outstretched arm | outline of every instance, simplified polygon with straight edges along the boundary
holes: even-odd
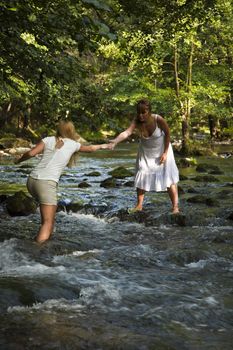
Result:
[[[136,127],[136,124],[134,120],[129,127],[129,128],[119,134],[115,139],[111,140],[112,149],[114,149],[115,146],[119,143],[123,141],[129,137],[133,132]]]
[[[15,160],[14,163],[17,164],[29,159],[43,152],[44,148],[45,145],[43,141],[40,141],[37,145],[30,150],[24,153],[20,158]]]
[[[157,119],[158,127],[163,131],[165,135],[164,146],[164,150],[163,154],[162,154],[160,159],[160,163],[164,163],[166,161],[167,155],[168,150],[170,141],[170,131],[167,122],[160,116],[159,115]]]
[[[79,148],[79,152],[94,152],[98,150],[106,149],[110,149],[111,148],[109,144],[102,144],[98,145],[90,145],[84,146],[86,145],[81,145],[80,150]]]

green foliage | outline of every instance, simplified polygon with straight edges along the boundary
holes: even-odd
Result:
[[[72,0],[47,1],[28,0],[13,0],[6,2],[1,2],[1,9],[0,18],[2,29],[0,35],[1,52],[0,65],[1,70],[0,101],[2,108],[0,119],[4,124],[13,115],[24,111],[27,104],[34,106],[35,120],[48,118],[53,119],[59,114],[72,84],[76,84],[85,71],[80,57],[85,50],[95,50],[99,39],[103,36],[110,38],[112,34],[107,23],[102,19],[104,11],[111,12],[110,8],[103,0],[89,0],[73,2]],[[17,106],[12,113],[9,109],[9,104]],[[20,99],[20,104],[16,101]]]
[[[148,97],[152,103],[153,111],[164,116],[175,133],[181,135],[181,122],[185,120],[189,126],[208,129],[208,115],[229,122],[225,127],[227,135],[231,135],[232,101],[232,64],[233,60],[232,43],[232,1],[208,0],[189,1],[185,0],[149,0],[145,2],[137,0],[122,1],[112,0],[62,0],[49,2],[34,0],[10,0],[1,4],[0,18],[2,26],[0,34],[1,53],[0,62],[1,74],[0,97],[0,122],[6,131],[21,128],[28,106],[31,106],[30,121],[40,136],[54,128],[58,118],[70,117],[75,123],[80,133],[89,139],[101,138],[104,132],[118,132],[128,125],[135,113],[135,104],[139,98]]]

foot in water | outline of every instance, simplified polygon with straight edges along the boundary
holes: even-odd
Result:
[[[128,211],[128,214],[132,214],[138,212],[138,211],[142,211],[142,208],[138,207],[133,207],[135,208],[130,208],[126,211]]]
[[[172,210],[172,214],[179,214],[180,212],[179,207],[178,206],[174,206]]]

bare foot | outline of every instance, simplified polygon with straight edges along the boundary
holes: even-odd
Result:
[[[178,206],[174,206],[172,210],[172,214],[178,214],[180,211]]]
[[[133,208],[129,208],[128,210],[129,215],[130,214],[140,211],[142,211],[142,207],[137,207]]]

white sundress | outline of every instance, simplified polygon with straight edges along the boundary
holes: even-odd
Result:
[[[157,115],[153,115],[156,119],[156,127],[153,133],[150,137],[141,137],[137,156],[136,165],[136,171],[134,184],[135,188],[142,189],[146,191],[157,191],[155,192],[166,191],[172,184],[176,184],[179,180],[179,174],[177,166],[175,160],[171,143],[169,145],[166,162],[160,165],[160,158],[164,150],[164,143],[165,135],[163,131],[158,127],[157,122]]]

